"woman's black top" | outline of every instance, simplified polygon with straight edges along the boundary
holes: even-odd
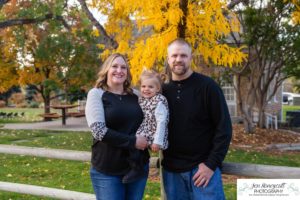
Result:
[[[123,175],[128,172],[129,168],[128,162],[129,152],[128,154],[129,149],[135,148],[136,139],[135,134],[143,119],[143,114],[138,102],[138,97],[134,94],[119,95],[97,88],[95,88],[89,91],[86,106],[86,116],[88,124],[91,129],[93,135],[92,156],[91,161],[93,167],[98,171],[110,175]],[[149,162],[149,154],[147,149],[143,153],[143,159],[145,164]]]

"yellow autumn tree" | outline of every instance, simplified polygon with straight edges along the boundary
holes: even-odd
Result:
[[[286,3],[290,3],[294,4],[295,8],[295,10],[292,14],[292,19],[295,24],[300,24],[300,1],[298,0],[285,0]]]
[[[105,57],[110,53],[115,51],[127,54],[130,59],[130,63],[134,81],[138,78],[143,68],[150,68],[155,67],[161,70],[166,53],[167,44],[177,37],[184,38],[194,47],[194,54],[202,56],[206,64],[210,62],[216,65],[231,66],[241,63],[246,59],[246,55],[242,52],[240,48],[234,48],[224,42],[224,39],[230,34],[231,28],[235,31],[239,31],[239,25],[233,12],[227,8],[227,2],[223,0],[201,0],[197,1],[185,0],[157,0],[149,1],[143,0],[139,1],[133,0],[93,0],[88,6],[98,9],[100,13],[107,16],[107,21],[103,27],[106,31],[103,36],[108,36],[114,40],[114,48],[107,48],[101,56]],[[86,1],[79,0],[82,6]],[[95,33],[100,35],[104,32],[100,30],[100,33]]]
[[[8,37],[12,34],[10,30],[9,30],[5,32],[4,31],[0,31],[0,93],[7,91],[10,88],[15,85],[18,85],[17,66],[16,58],[17,53],[15,49],[16,48],[12,48],[13,42],[14,39],[12,37],[10,41],[6,41],[2,38]]]

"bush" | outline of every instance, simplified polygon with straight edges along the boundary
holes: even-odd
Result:
[[[0,100],[0,108],[2,108],[6,106],[6,105],[5,101]]]
[[[15,107],[20,108],[26,108],[27,106],[28,105],[24,102],[22,103],[18,103],[20,104],[15,105]]]
[[[44,100],[43,99],[41,94],[39,93],[35,95],[34,96],[34,101],[40,104],[41,102],[42,104]]]
[[[15,93],[13,94],[12,94],[9,100],[11,104],[13,104],[17,106],[18,107],[19,107],[18,105],[20,104],[20,107],[23,107],[25,103],[25,95],[21,93]]]
[[[30,108],[39,108],[39,103],[34,101],[31,101],[28,106]]]

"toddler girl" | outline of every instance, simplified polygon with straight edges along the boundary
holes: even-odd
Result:
[[[142,123],[137,131],[136,135],[141,135],[147,138],[148,143],[152,151],[157,152],[157,151],[166,149],[168,147],[168,143],[167,139],[168,131],[167,127],[169,119],[168,103],[165,97],[161,93],[161,86],[162,82],[159,74],[152,70],[145,70],[142,74],[140,78],[140,87],[141,97],[139,97],[139,103],[142,109],[144,116],[143,122]],[[129,163],[131,168],[129,172],[123,177],[123,182],[126,183],[132,182],[144,176],[144,171],[141,158],[140,150],[135,149],[129,151]]]

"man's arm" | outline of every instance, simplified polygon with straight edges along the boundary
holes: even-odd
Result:
[[[232,127],[230,117],[225,99],[222,91],[220,87],[215,83],[210,85],[207,96],[207,101],[209,105],[209,111],[212,119],[213,127],[215,127],[212,149],[211,150],[207,160],[203,163],[199,163],[198,170],[193,177],[194,183],[197,187],[201,186],[206,187],[210,180],[213,175],[216,168],[221,165],[227,153],[231,139],[232,135]]]
[[[214,129],[213,145],[207,160],[203,163],[207,166],[214,171],[217,167],[221,165],[227,153],[230,143],[232,135],[232,126],[230,117],[226,101],[223,93],[220,87],[216,83],[212,83],[210,87],[207,98],[209,99],[209,110],[211,117]]]

